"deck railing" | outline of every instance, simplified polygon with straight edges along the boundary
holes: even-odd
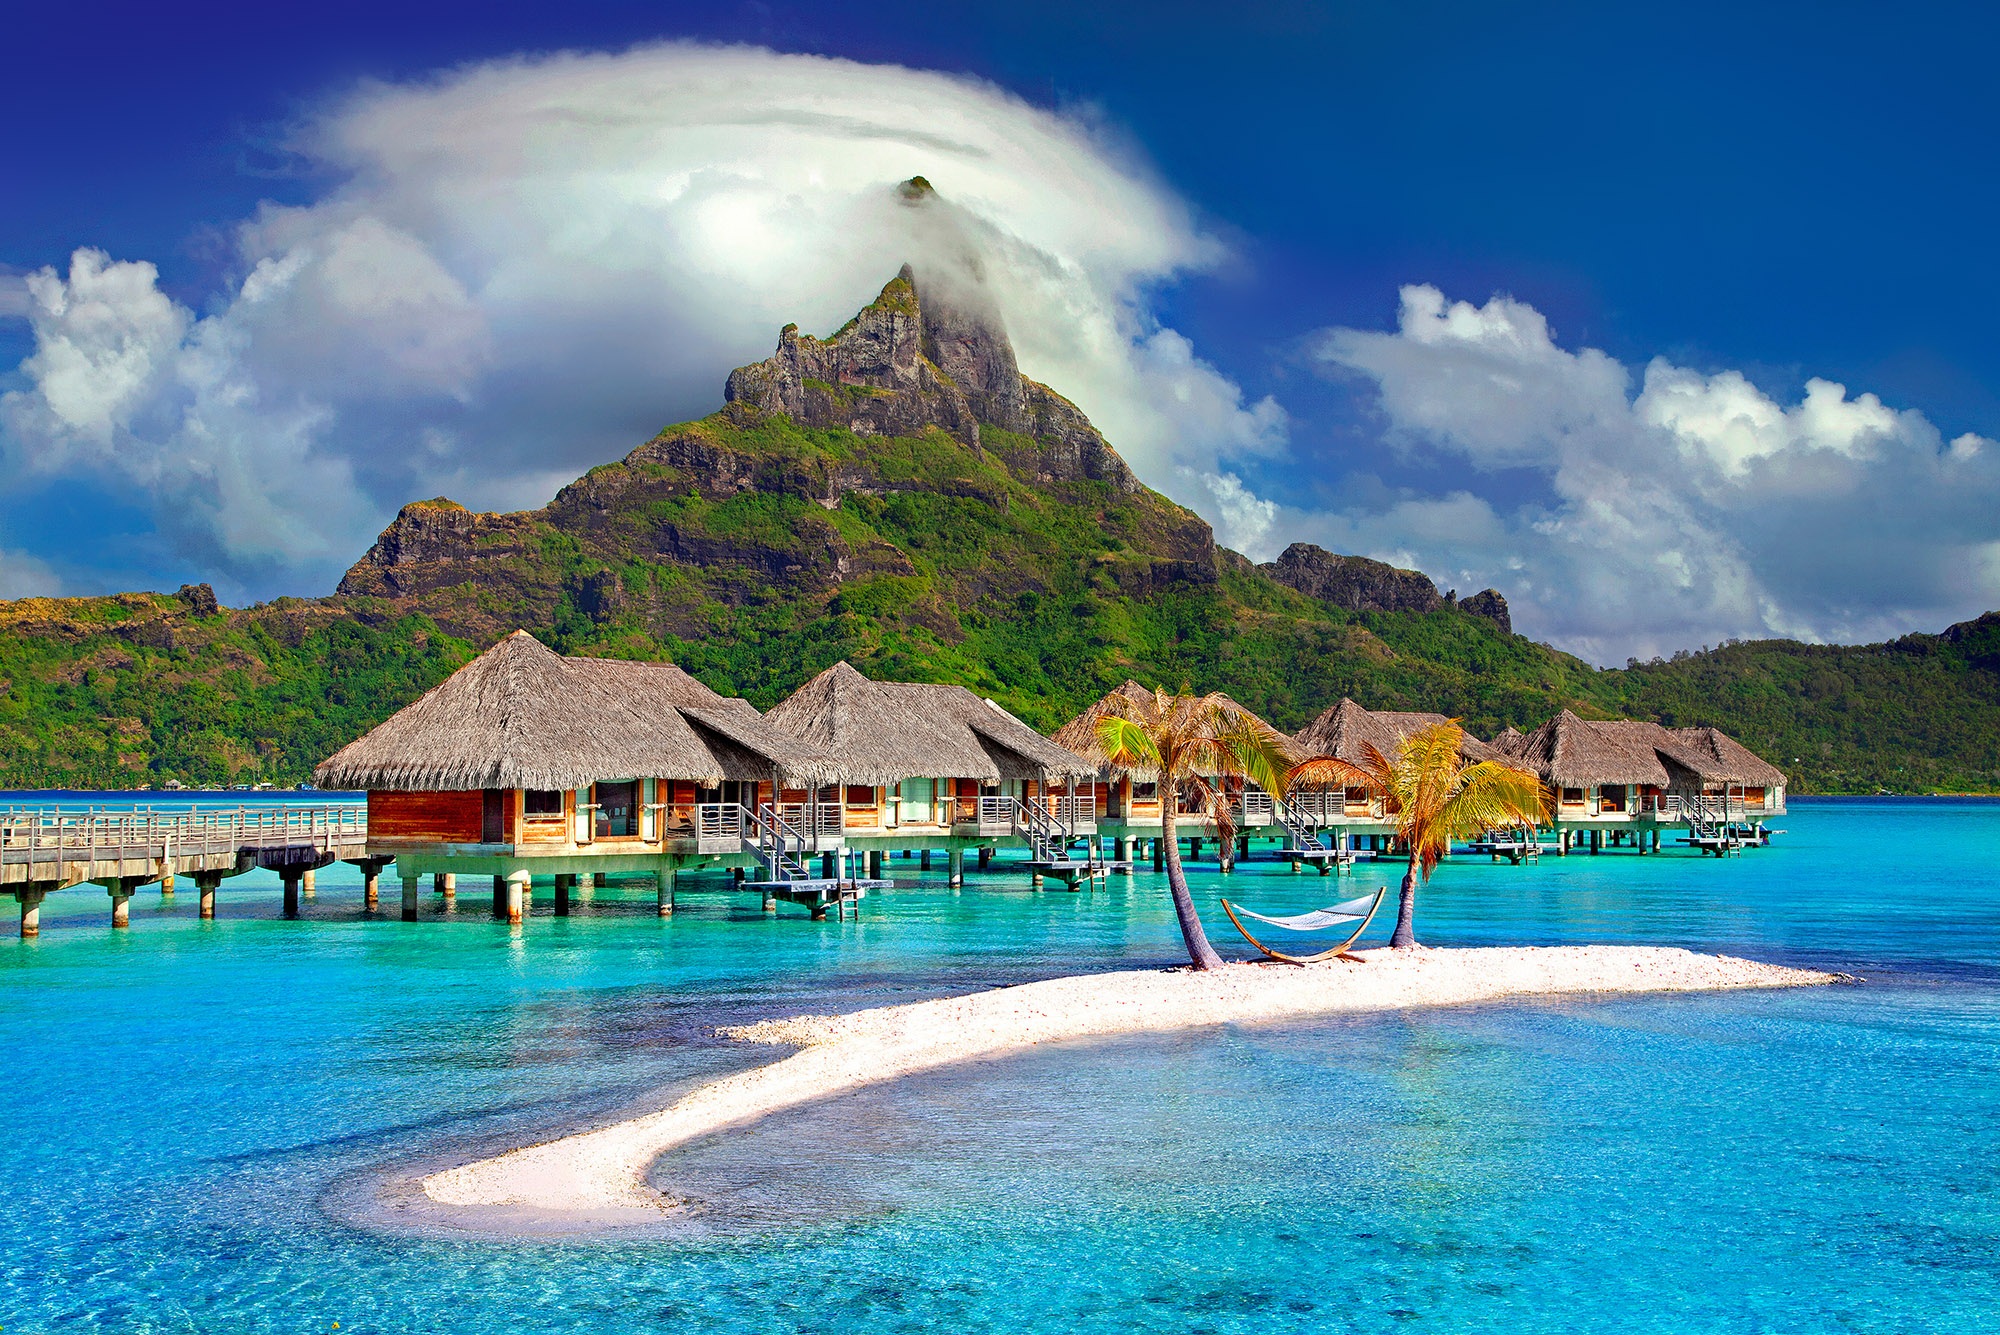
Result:
[[[98,853],[156,851],[160,854],[225,851],[232,849],[313,846],[325,851],[366,841],[367,809],[356,803],[174,811],[95,808],[10,808],[0,811],[0,850],[10,861],[29,860],[87,860]]]

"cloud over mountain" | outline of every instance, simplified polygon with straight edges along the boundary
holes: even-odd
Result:
[[[14,487],[55,478],[95,479],[146,506],[186,560],[221,569],[237,594],[321,589],[401,501],[442,491],[481,507],[535,504],[585,467],[620,455],[661,423],[711,410],[729,368],[764,355],[787,320],[826,332],[906,261],[977,270],[1030,375],[1057,383],[1150,479],[1201,499],[1223,453],[1281,446],[1286,422],[1274,403],[1256,404],[1149,312],[1149,289],[1221,256],[1175,195],[1086,120],[1052,114],[969,78],[752,49],[663,44],[613,55],[565,54],[471,66],[416,84],[362,86],[297,127],[292,147],[332,187],[308,206],[268,205],[234,229],[233,278],[197,313],[162,293],[153,264],[88,248],[12,287],[7,309],[30,319],[36,346],[0,406],[0,444],[21,466]],[[912,211],[892,187],[915,174],[935,183],[945,207]]]

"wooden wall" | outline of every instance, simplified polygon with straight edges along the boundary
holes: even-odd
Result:
[[[369,792],[368,797],[369,836],[373,838],[423,839],[454,842],[480,842],[485,800],[480,790],[458,792]]]

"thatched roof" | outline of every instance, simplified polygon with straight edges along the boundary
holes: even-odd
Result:
[[[1550,784],[1568,786],[1632,783],[1679,788],[1701,783],[1743,783],[1768,786],[1785,783],[1784,774],[1714,727],[1669,729],[1656,723],[1630,720],[1586,721],[1566,709],[1519,742],[1510,755],[1540,773]]]
[[[1490,740],[1489,746],[1496,752],[1503,756],[1512,756],[1526,736],[1516,728],[1509,726]]]
[[[317,768],[314,782],[322,788],[388,791],[458,791],[490,788],[569,789],[604,780],[649,776],[704,781],[770,779],[774,768],[787,777],[810,783],[827,777],[826,761],[795,740],[767,725],[748,702],[719,695],[671,664],[563,657],[518,630]]]
[[[1372,746],[1385,757],[1393,757],[1403,740],[1414,733],[1447,721],[1446,715],[1430,712],[1369,710],[1345,697],[1292,737],[1292,747],[1301,756],[1330,756],[1358,765],[1365,763],[1367,747]],[[1467,733],[1461,746],[1461,754],[1472,761],[1494,758],[1494,749]]]
[[[1671,780],[1656,746],[1657,738],[1638,731],[1658,725],[1627,725],[1585,721],[1566,708],[1522,739],[1509,758],[1539,774],[1550,785],[1586,787],[1604,784],[1648,784],[1665,788]]]
[[[1081,777],[1095,773],[1095,764],[1049,740],[996,705],[957,685],[874,682],[843,661],[821,673],[765,715],[765,722],[829,758],[843,780],[889,785],[911,777],[971,778],[992,782],[1004,780]]]
[[[1711,725],[1670,730],[1673,737],[1704,779],[1711,782],[1727,782],[1769,787],[1786,784],[1787,777],[1782,769],[1764,760],[1737,741]]]

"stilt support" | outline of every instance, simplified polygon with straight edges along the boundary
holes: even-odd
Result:
[[[300,913],[301,883],[303,874],[301,870],[287,868],[280,871],[283,890],[282,903],[283,916],[289,919],[298,917]]]
[[[216,915],[216,897],[222,877],[219,872],[196,872],[195,881],[198,893],[199,915],[201,920],[213,921]]]
[[[655,873],[657,915],[663,918],[672,916],[675,910],[675,872]]]
[[[25,889],[15,892],[20,908],[20,935],[22,939],[30,939],[38,936],[41,907],[45,892],[41,890]]]
[[[953,888],[962,888],[964,877],[964,849],[954,847],[948,851],[948,884]]]
[[[421,879],[416,875],[406,875],[401,878],[401,920],[405,922],[414,922],[418,920]]]
[[[509,925],[519,925],[526,915],[531,893],[532,878],[529,872],[522,870],[510,873],[499,882],[504,886],[505,912]]]

